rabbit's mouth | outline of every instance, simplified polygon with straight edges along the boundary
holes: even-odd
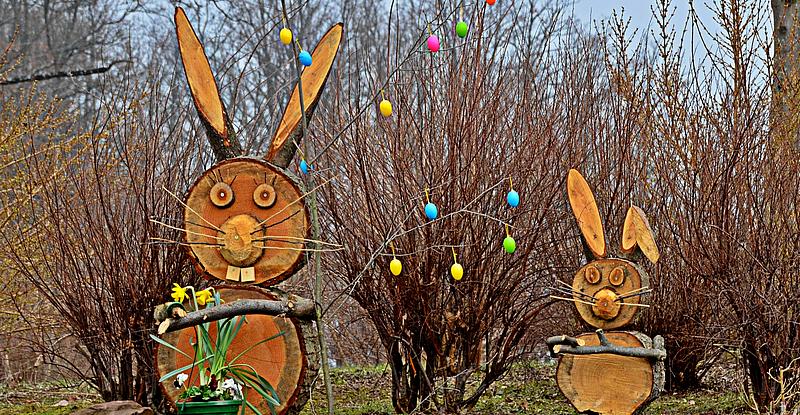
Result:
[[[239,214],[228,219],[220,226],[221,230],[218,235],[224,246],[220,248],[220,253],[225,260],[231,265],[238,267],[248,267],[256,263],[263,254],[264,250],[263,245],[257,241],[266,232],[263,230],[253,233],[259,226],[259,221],[253,216],[246,214]]]

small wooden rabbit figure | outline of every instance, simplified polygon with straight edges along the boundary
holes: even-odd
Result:
[[[664,361],[666,357],[663,338],[657,335],[653,340],[641,333],[624,331],[604,331],[623,327],[631,322],[639,309],[646,306],[640,303],[642,295],[650,292],[647,273],[635,261],[644,255],[655,264],[659,256],[652,231],[643,211],[634,205],[629,208],[623,227],[621,253],[628,259],[608,257],[601,219],[595,199],[587,183],[577,170],[571,169],[568,174],[567,185],[569,202],[582,234],[588,258],[595,258],[576,272],[570,289],[578,314],[585,324],[597,329],[595,333],[582,334],[575,337],[557,336],[546,339],[552,355],[561,355],[556,375],[559,388],[579,413],[615,415],[628,415],[638,413],[662,391],[664,382]]]
[[[237,141],[202,45],[182,9],[177,7],[175,14],[176,32],[183,65],[194,102],[218,161],[196,180],[181,203],[184,207],[183,242],[198,271],[208,278],[221,283],[215,289],[227,303],[240,299],[266,299],[289,298],[290,303],[296,297],[271,287],[290,277],[304,266],[310,218],[303,199],[308,193],[287,169],[298,147],[303,114],[300,108],[299,89],[296,85],[265,158],[243,157],[244,150]],[[309,351],[315,358],[307,359],[303,328],[311,325],[281,316],[250,315],[228,351],[233,355],[242,354],[237,363],[249,365],[270,382],[277,392],[281,405],[276,409],[278,414],[297,413],[308,398],[306,372],[316,370],[316,351]],[[342,39],[343,26],[340,22],[327,31],[312,53],[313,63],[304,69],[301,78],[306,118],[310,117],[318,101]],[[158,369],[161,374],[191,364],[193,328],[165,334],[164,339],[186,352],[184,356],[164,346],[157,349]],[[170,379],[161,386],[168,399],[174,402],[180,391],[172,387]],[[250,394],[249,401],[265,413],[270,412],[257,394]],[[260,340],[277,337],[265,343]]]

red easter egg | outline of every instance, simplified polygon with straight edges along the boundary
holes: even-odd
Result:
[[[491,6],[495,4],[496,2],[496,0],[486,0],[486,3]]]

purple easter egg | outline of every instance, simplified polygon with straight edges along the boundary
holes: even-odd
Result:
[[[438,52],[440,48],[440,43],[439,38],[435,35],[430,35],[427,40],[427,46],[430,52]]]

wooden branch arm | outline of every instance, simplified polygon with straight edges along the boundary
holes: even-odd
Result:
[[[568,345],[573,347],[584,346],[585,342],[576,338],[563,335],[560,336],[556,336],[550,337],[546,339],[546,343],[549,349],[551,356],[555,357],[556,352],[554,352],[553,347],[557,345]]]
[[[603,353],[631,357],[645,358],[653,360],[662,361],[666,360],[666,352],[664,346],[664,339],[660,336],[655,336],[654,341],[654,348],[617,346],[609,342],[602,329],[598,329],[596,332],[601,345],[597,346],[584,346],[582,341],[578,339],[566,336],[556,336],[548,338],[546,342],[550,352],[550,355],[554,357],[559,354],[587,355],[592,354],[599,354]]]
[[[185,317],[177,318],[170,318],[161,323],[159,327],[159,334],[171,332],[205,323],[238,316],[252,314],[293,317],[305,320],[312,320],[316,314],[313,300],[297,298],[295,302],[287,299],[277,300],[239,300],[187,313]]]

